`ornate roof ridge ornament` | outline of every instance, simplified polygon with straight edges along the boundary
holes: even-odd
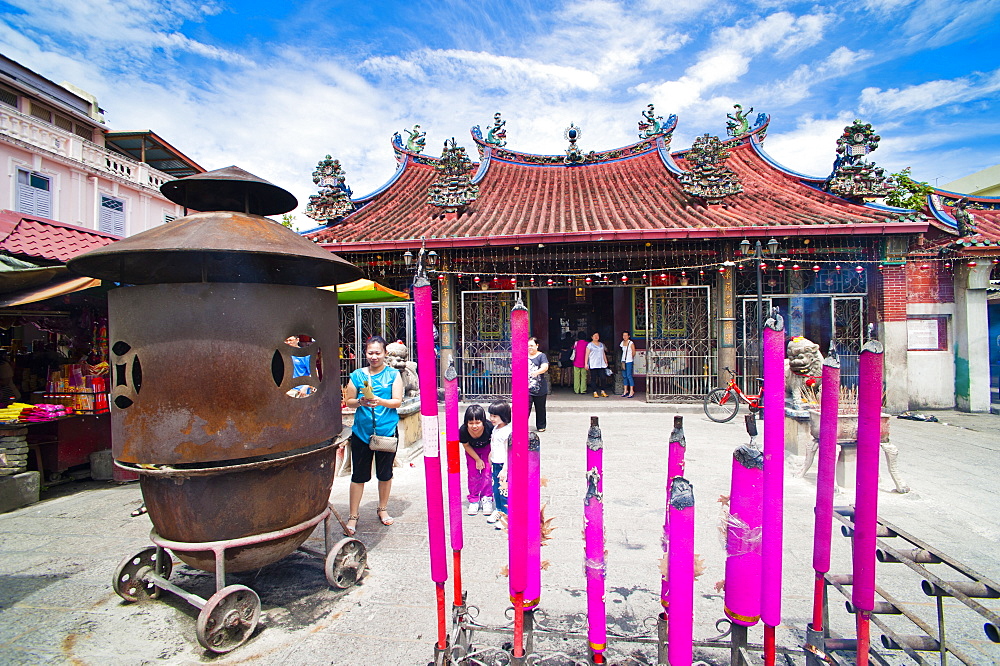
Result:
[[[859,199],[870,198],[882,198],[888,195],[891,186],[890,179],[884,175],[884,169],[865,159],[866,156],[876,149],[881,139],[874,131],[871,124],[855,119],[853,124],[846,126],[843,133],[837,140],[837,157],[834,163],[832,172],[826,183],[826,188],[829,192],[847,198]]]
[[[638,122],[638,129],[640,130],[638,136],[641,139],[652,138],[664,134],[668,134],[666,128],[670,123],[664,123],[663,117],[655,115],[654,105],[651,102],[642,113],[644,119]]]
[[[438,174],[437,180],[428,188],[428,203],[444,209],[448,213],[454,213],[476,200],[479,193],[479,187],[471,182],[470,172],[473,165],[463,146],[457,146],[455,137],[445,141],[440,160],[434,167]]]
[[[956,202],[952,216],[956,222],[959,237],[971,236],[978,233],[973,215],[969,211],[969,201],[968,197],[962,197]]]
[[[717,204],[722,202],[724,198],[742,192],[743,188],[737,175],[723,163],[729,156],[728,150],[718,137],[705,134],[696,139],[685,158],[694,168],[680,175],[679,180],[682,190],[687,194],[701,198],[708,204]]]
[[[506,128],[505,130],[506,121],[501,119],[501,112],[495,112],[493,125],[490,127],[484,140],[488,144],[501,148],[506,147]]]
[[[346,185],[346,176],[339,161],[334,159],[329,154],[319,161],[312,175],[312,180],[319,188],[318,193],[310,196],[305,211],[305,215],[319,222],[328,226],[335,224],[340,221],[348,214],[357,208],[351,199],[352,191],[350,187]]]
[[[573,123],[564,130],[564,138],[570,142],[565,152],[566,156],[563,161],[568,165],[579,164],[583,163],[588,159],[577,144],[578,140],[582,134],[582,130]]]
[[[734,104],[735,114],[727,114],[727,134],[732,137],[740,137],[746,135],[752,130],[748,119],[749,114],[753,112],[753,106],[744,113],[742,104]]]
[[[420,124],[415,124],[412,131],[404,129],[405,132],[409,135],[404,148],[408,151],[419,154],[424,150],[426,141],[426,132],[420,131]]]

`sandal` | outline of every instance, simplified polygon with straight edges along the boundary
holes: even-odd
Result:
[[[356,532],[357,522],[359,519],[359,515],[349,515],[346,523],[345,523],[343,532],[345,536],[350,537],[355,536]],[[355,523],[353,527],[347,525],[352,521]]]
[[[390,526],[394,523],[394,519],[388,514],[386,507],[378,507],[376,512],[379,519],[382,524],[386,526]],[[382,516],[383,512],[385,515],[384,519]]]

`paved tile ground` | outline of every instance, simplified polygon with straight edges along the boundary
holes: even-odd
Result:
[[[0,516],[0,664],[258,663],[263,664],[421,664],[430,661],[435,631],[434,586],[429,580],[422,464],[398,469],[391,505],[398,522],[388,529],[375,521],[375,487],[369,488],[362,506],[360,537],[368,547],[371,573],[361,584],[341,593],[328,589],[320,561],[298,553],[256,573],[233,575],[229,582],[247,584],[259,592],[263,605],[261,627],[248,643],[229,655],[214,658],[201,649],[195,637],[196,610],[171,595],[143,604],[125,604],[111,591],[110,580],[118,561],[148,545],[149,520],[128,515],[141,501],[138,487],[87,482],[58,488],[53,499]],[[605,487],[608,561],[607,602],[610,629],[625,634],[653,631],[651,622],[658,610],[658,565],[663,514],[667,440],[676,408],[617,398],[555,396],[542,443],[543,501],[557,528],[542,555],[549,565],[543,575],[542,609],[548,626],[585,631],[582,523],[584,448],[589,414],[600,415],[605,444]],[[994,579],[1000,579],[1000,523],[995,514],[1000,492],[1000,416],[937,412],[942,424],[892,420],[891,437],[900,449],[900,471],[913,491],[900,496],[883,474],[880,515]],[[696,638],[715,635],[715,621],[722,617],[722,596],[714,589],[724,572],[724,553],[719,540],[719,495],[728,493],[731,450],[748,439],[739,421],[718,425],[684,405],[688,452],[687,474],[696,489],[696,550],[705,558],[706,572],[696,583]],[[811,609],[811,549],[815,470],[799,479],[794,474],[801,460],[790,456],[787,463],[784,622],[777,635],[781,645],[800,646]],[[478,621],[491,625],[504,624],[507,594],[505,533],[492,529],[482,516],[465,517],[464,576],[470,604],[478,607]],[[950,636],[964,641],[974,663],[1000,663],[1000,648],[984,640],[981,621],[951,604],[948,608]],[[900,565],[878,564],[880,583],[918,604],[920,614],[932,620],[934,607]],[[617,662],[656,663],[654,645],[612,641],[608,654]],[[178,564],[170,580],[206,597],[214,590],[211,576]],[[583,642],[549,637],[538,647],[584,658]],[[835,571],[850,572],[849,541],[834,531]],[[831,625],[845,636],[852,628],[840,600],[831,603]],[[347,479],[334,481],[333,501],[346,514]],[[710,664],[727,663],[727,653],[705,650],[697,655]],[[498,635],[477,634],[477,642],[500,645]],[[761,629],[750,630],[751,641],[760,642]],[[321,548],[318,532],[310,543]]]

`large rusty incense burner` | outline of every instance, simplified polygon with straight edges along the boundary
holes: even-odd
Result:
[[[117,464],[137,472],[153,529],[155,557],[144,551],[119,567],[115,587],[123,597],[155,596],[155,588],[170,589],[168,548],[187,565],[215,573],[220,592],[227,572],[252,570],[276,561],[300,547],[318,523],[327,518],[336,449],[332,440],[341,430],[337,295],[314,287],[344,283],[362,277],[359,269],[266,217],[292,210],[297,204],[292,194],[235,167],[168,182],[161,188],[167,199],[200,211],[76,258],[68,264],[73,271],[124,285],[109,292],[109,319],[113,453]],[[219,652],[234,648],[250,634],[240,616],[253,614],[245,592],[227,597],[204,631],[206,647]],[[227,634],[218,628],[227,622],[236,629]]]

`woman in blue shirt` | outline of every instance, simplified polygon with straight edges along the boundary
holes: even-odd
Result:
[[[365,353],[368,365],[352,372],[345,390],[346,407],[356,409],[351,439],[351,452],[352,474],[349,498],[349,514],[345,530],[346,536],[353,536],[356,531],[364,485],[371,478],[372,462],[374,458],[379,497],[377,516],[384,526],[392,525],[394,521],[387,511],[387,505],[390,493],[395,452],[371,451],[368,443],[373,431],[380,436],[398,436],[397,427],[399,418],[396,410],[401,406],[404,390],[403,381],[398,371],[386,365],[386,341],[378,336],[372,336],[366,343]],[[365,398],[361,390],[367,381],[370,386],[375,398]]]

